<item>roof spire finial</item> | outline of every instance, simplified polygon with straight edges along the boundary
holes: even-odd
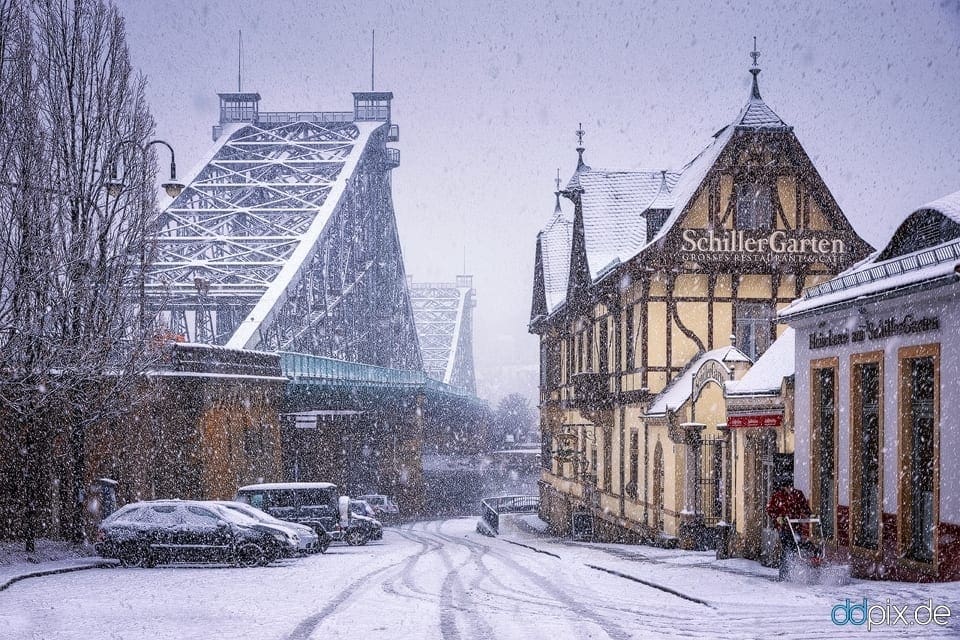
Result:
[[[583,159],[583,153],[585,149],[583,145],[583,137],[585,133],[582,127],[582,123],[578,123],[578,129],[575,133],[578,138],[578,147],[575,149],[578,153],[578,165],[577,169],[578,171],[585,166]]]
[[[758,59],[761,55],[757,48],[757,39],[754,35],[754,46],[750,54],[753,60],[753,65],[749,70],[753,77],[752,80],[752,84],[751,97],[757,99],[762,99],[759,91],[758,82],[758,75],[761,70],[758,65]]]
[[[555,214],[561,214],[562,210],[560,204],[560,182],[561,184],[560,175],[560,170],[561,169],[557,168],[557,176],[555,180],[556,189],[555,192]]]

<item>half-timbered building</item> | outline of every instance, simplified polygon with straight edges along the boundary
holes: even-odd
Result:
[[[732,455],[723,388],[727,381],[739,379],[779,335],[775,314],[808,287],[826,281],[864,256],[871,250],[850,225],[793,131],[760,97],[755,63],[750,98],[733,120],[718,130],[704,150],[680,170],[601,170],[587,165],[581,136],[576,170],[558,195],[553,214],[537,239],[530,331],[541,338],[541,514],[557,532],[568,532],[574,512],[590,514],[600,536],[645,538],[696,546],[709,544],[716,524],[730,521],[738,489],[730,472]]]

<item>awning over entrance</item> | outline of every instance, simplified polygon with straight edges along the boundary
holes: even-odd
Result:
[[[782,414],[760,414],[758,415],[734,415],[728,416],[727,423],[727,428],[745,428],[768,427],[777,427],[782,426],[783,418]]]

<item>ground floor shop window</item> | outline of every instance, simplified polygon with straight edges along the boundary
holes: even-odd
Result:
[[[877,549],[879,544],[881,509],[880,472],[881,467],[882,415],[882,367],[883,351],[855,356],[852,360],[851,386],[852,449],[851,453],[852,491],[851,501],[852,513],[852,541],[855,546],[870,549]]]
[[[608,427],[603,427],[603,476],[602,483],[603,491],[610,493],[612,490],[612,455],[613,451],[612,438],[612,429]]]
[[[939,420],[939,345],[928,345],[900,349],[900,467],[901,489],[900,505],[901,533],[901,548],[906,558],[927,563],[934,561],[935,533],[937,522],[937,494],[939,459],[938,442]]]
[[[838,360],[834,358],[812,362],[811,370],[812,395],[811,402],[812,434],[812,493],[814,510],[820,518],[824,536],[829,539],[834,538],[836,533],[835,521],[836,517],[836,420],[837,376]]]

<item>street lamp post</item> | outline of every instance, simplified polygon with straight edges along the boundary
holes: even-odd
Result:
[[[185,185],[177,179],[176,170],[175,152],[171,145],[162,139],[156,139],[146,142],[140,149],[145,155],[152,145],[163,145],[170,151],[171,159],[169,180],[161,184],[169,197],[176,198],[184,190]],[[124,186],[123,178],[118,175],[115,159],[110,161],[110,175],[107,185],[108,191],[112,196],[116,197]],[[137,140],[125,139],[116,144],[113,151],[113,155],[122,147],[129,144],[137,144]]]

